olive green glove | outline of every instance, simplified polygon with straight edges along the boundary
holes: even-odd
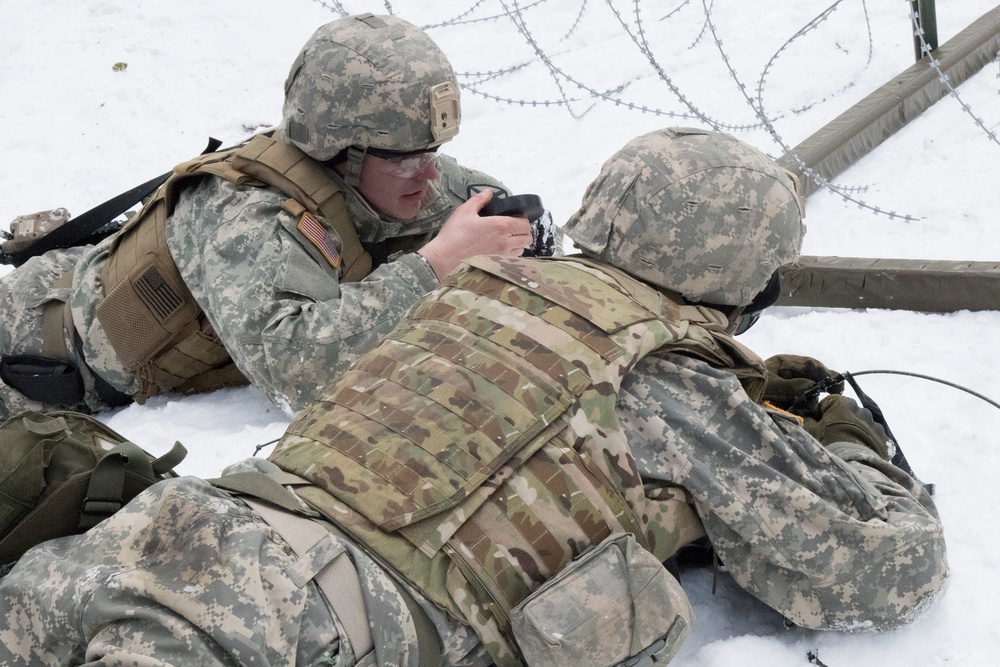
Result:
[[[803,428],[824,446],[837,442],[850,442],[859,443],[874,451],[885,460],[889,460],[888,436],[882,426],[875,422],[871,412],[852,399],[841,395],[828,395],[818,405],[820,416],[819,420],[808,417],[803,418]]]
[[[818,399],[819,392],[805,400],[800,400],[803,394],[816,386],[817,382],[828,381],[839,375],[814,358],[788,354],[783,354],[770,357],[765,362],[767,373],[767,383],[762,399],[781,409],[790,411],[801,416],[808,416],[816,419],[820,418]],[[844,388],[843,378],[821,390],[831,394],[841,394]]]

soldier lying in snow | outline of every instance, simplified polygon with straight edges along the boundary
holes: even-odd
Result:
[[[237,149],[204,155],[176,167],[171,178],[118,234],[102,244],[51,251],[31,260],[0,280],[0,419],[21,410],[57,407],[93,412],[168,391],[195,392],[251,381],[280,406],[297,410],[309,404],[335,375],[386,333],[418,298],[435,287],[462,259],[479,254],[519,255],[533,240],[525,218],[477,215],[502,184],[435,151],[458,133],[460,116],[457,80],[447,57],[420,29],[398,18],[368,14],[340,19],[319,28],[302,49],[286,80],[283,119],[273,136],[259,135]]]
[[[49,542],[28,552],[0,585],[3,664],[312,665],[598,665],[666,663],[693,625],[690,607],[677,581],[659,563],[706,534],[738,583],[794,623],[819,630],[881,630],[911,622],[937,596],[948,574],[942,528],[931,500],[921,485],[888,462],[885,439],[842,400],[824,401],[807,421],[760,403],[768,397],[787,404],[788,385],[797,381],[794,364],[772,364],[773,384],[761,359],[732,338],[778,267],[796,257],[803,237],[800,203],[791,179],[763,154],[721,133],[667,129],[636,138],[608,160],[565,228],[584,255],[544,260],[494,256],[467,261],[294,421],[268,461],[250,460],[213,485],[190,477],[159,483],[84,536]],[[304,540],[300,524],[319,533]]]

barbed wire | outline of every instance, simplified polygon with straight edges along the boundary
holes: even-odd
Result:
[[[716,130],[743,131],[751,128],[743,126],[733,126],[711,117],[692,103],[674,83],[656,59],[645,35],[641,13],[639,0],[633,0],[634,11],[636,19],[636,31],[634,35],[629,26],[615,7],[613,0],[605,0],[629,37],[647,59],[660,79],[665,83],[670,91],[690,110],[694,117],[709,125]]]
[[[675,14],[679,12],[687,5],[692,1],[690,0],[683,0],[680,5],[669,12],[665,16],[661,17],[660,21],[666,20],[670,18]]]
[[[486,0],[477,0],[473,6],[468,10],[461,13],[458,18],[443,21],[435,24],[420,25],[423,30],[428,30],[459,25],[465,25],[483,22],[498,21],[507,18],[505,13],[493,14],[484,17],[474,18],[465,18],[473,13],[477,9],[484,4]],[[522,10],[529,9],[539,5],[543,4],[549,0],[537,0],[527,4]]]
[[[876,215],[885,215],[892,219],[900,218],[908,223],[919,219],[909,214],[900,214],[893,210],[887,211],[854,196],[859,190],[855,188],[843,188],[832,183],[806,164],[794,153],[794,149],[783,138],[765,112],[760,94],[761,86],[758,82],[758,96],[756,100],[750,96],[736,71],[716,30],[708,0],[702,0],[710,30],[723,62],[736,83],[737,87],[774,141],[779,145],[786,155],[791,156],[804,174],[822,187],[834,193],[842,199]],[[807,32],[826,19],[844,0],[837,0],[830,8],[807,26]],[[870,21],[865,7],[866,22]],[[801,29],[796,35],[805,34]]]
[[[564,36],[563,35],[562,41],[568,40],[577,29],[581,23],[584,14],[587,7],[587,0],[582,0],[576,19],[573,24]]]
[[[905,0],[909,8],[909,15],[914,31],[914,36],[920,41],[920,52],[922,56],[927,58],[930,66],[938,75],[938,80],[949,90],[949,95],[958,102],[963,112],[970,116],[973,120],[986,134],[990,141],[1000,144],[996,133],[988,128],[982,118],[973,111],[970,105],[965,102],[951,83],[949,75],[942,71],[939,60],[934,56],[930,45],[926,42],[925,31],[921,23],[918,12],[914,11],[911,0]],[[997,58],[1000,58],[999,52]]]
[[[773,64],[784,51],[796,41],[818,27],[828,19],[830,15],[840,7],[842,0],[838,0],[798,31],[781,46],[766,64],[758,80],[758,102],[763,107],[762,94],[765,80]],[[854,80],[821,98],[803,106],[791,109],[792,113],[802,113],[831,99],[845,92],[856,85]],[[862,0],[862,7],[864,12],[868,46],[868,52],[866,61],[862,71],[869,69],[874,58],[874,41],[866,2]]]
[[[867,56],[848,82],[806,103],[781,109],[769,103],[770,82],[778,62],[789,55],[790,49],[816,32],[832,15],[846,6],[847,0],[837,0],[807,21],[773,53],[761,69],[754,85],[749,86],[738,70],[714,17],[716,0],[701,0],[696,36],[688,44],[687,51],[705,47],[706,36],[755,121],[734,123],[700,108],[688,92],[668,72],[654,48],[642,0],[628,0],[630,17],[623,12],[625,0],[604,0],[621,29],[651,71],[647,73],[627,74],[620,80],[604,86],[585,80],[562,64],[565,47],[551,47],[551,39],[563,45],[580,32],[585,17],[594,11],[594,3],[580,0],[576,12],[571,12],[561,3],[556,13],[568,22],[563,30],[554,29],[541,17],[536,24],[529,12],[546,8],[557,9],[547,0],[534,0],[522,4],[519,0],[476,0],[445,19],[420,26],[426,31],[484,22],[507,22],[530,53],[509,66],[483,71],[457,73],[463,91],[478,97],[511,106],[564,108],[576,120],[588,115],[597,104],[612,104],[620,109],[678,120],[695,120],[719,131],[738,132],[763,130],[802,172],[818,186],[872,214],[906,222],[918,220],[916,216],[887,209],[859,197],[869,186],[833,183],[805,164],[775,125],[791,115],[799,115],[842,95],[871,67],[875,58],[875,42],[867,0],[859,0],[866,32]],[[921,50],[952,98],[957,100],[963,113],[971,117],[993,143],[1000,143],[996,133],[960,96],[925,41],[924,33],[910,0],[905,0],[915,37],[920,39]],[[499,92],[500,88],[515,73],[529,74],[533,67],[541,67],[556,95],[531,99]],[[633,85],[651,75],[664,86],[680,108],[634,99]],[[679,21],[698,9],[690,0],[682,0],[653,22],[659,24]],[[341,17],[351,13],[338,0],[313,0]],[[814,40],[815,44],[848,52],[840,43]],[[384,0],[385,12],[394,13],[390,1]],[[997,55],[998,76],[1000,80],[1000,54]]]
[[[342,17],[349,15],[349,12],[343,7],[342,3],[334,1],[332,2],[327,2],[324,0],[313,0],[319,5]]]

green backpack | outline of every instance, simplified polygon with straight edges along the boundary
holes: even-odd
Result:
[[[69,411],[42,413],[27,411],[13,416],[0,425],[0,565],[17,561],[28,548],[49,539],[83,532],[115,512],[145,488],[160,480],[177,476],[171,471],[187,454],[179,442],[164,456],[155,458],[91,416]]]

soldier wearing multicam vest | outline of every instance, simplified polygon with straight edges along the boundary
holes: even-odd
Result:
[[[886,440],[857,413],[824,400],[805,422],[761,403],[800,378],[758,358],[730,336],[768,300],[762,297],[777,267],[797,256],[803,231],[799,201],[791,180],[765,155],[725,135],[694,130],[662,130],[633,140],[608,161],[566,229],[586,257],[543,259],[483,257],[468,261],[292,424],[268,462],[255,462],[270,484],[289,484],[295,494],[239,499],[195,479],[160,484],[85,535],[30,550],[0,585],[1,656],[5,664],[63,664],[83,657],[110,665],[131,664],[144,655],[166,664],[313,664],[323,656],[336,664],[569,665],[664,664],[695,624],[680,585],[659,562],[706,533],[738,583],[799,625],[818,629],[877,630],[912,622],[942,588],[947,572],[941,525],[922,485],[889,463]],[[325,527],[319,540],[301,542],[292,526],[303,512]],[[217,483],[239,489],[236,473]]]
[[[282,407],[301,409],[361,353],[389,331],[416,299],[432,289],[461,259],[483,253],[518,254],[532,241],[524,218],[477,216],[499,182],[434,151],[458,133],[460,114],[457,80],[444,54],[425,33],[399,18],[368,15],[340,19],[318,29],[303,48],[287,78],[282,124],[269,136],[258,136],[237,149],[205,155],[176,167],[171,178],[117,236],[99,246],[53,251],[32,260],[0,281],[0,351],[6,358],[0,390],[0,418],[24,409],[57,406],[91,411],[169,391],[194,392],[251,381]],[[24,354],[52,359],[51,383],[37,388],[38,364]],[[19,373],[36,375],[33,382],[19,383]],[[472,185],[489,186],[473,197]]]
[[[820,363],[780,354],[764,362],[743,347],[740,355],[722,346],[713,354],[679,350],[645,357],[622,383],[617,415],[647,489],[683,487],[721,561],[739,584],[794,623],[808,628],[857,631],[890,629],[916,620],[943,588],[948,571],[943,531],[934,504],[923,485],[889,462],[894,445],[867,412],[842,395],[832,393],[800,417],[783,411],[794,403],[787,387],[809,388],[817,368],[832,376]],[[613,264],[654,285],[678,292],[712,323],[701,326],[739,331],[755,320],[755,311],[775,301],[780,293],[773,271],[799,250],[801,230],[755,194],[753,185],[774,169],[767,158],[751,159],[743,146],[726,136],[682,129],[666,145],[648,136],[634,140],[607,162],[585,198],[583,207],[566,223],[565,232],[586,255]],[[766,387],[748,381],[740,365],[766,370]]]

